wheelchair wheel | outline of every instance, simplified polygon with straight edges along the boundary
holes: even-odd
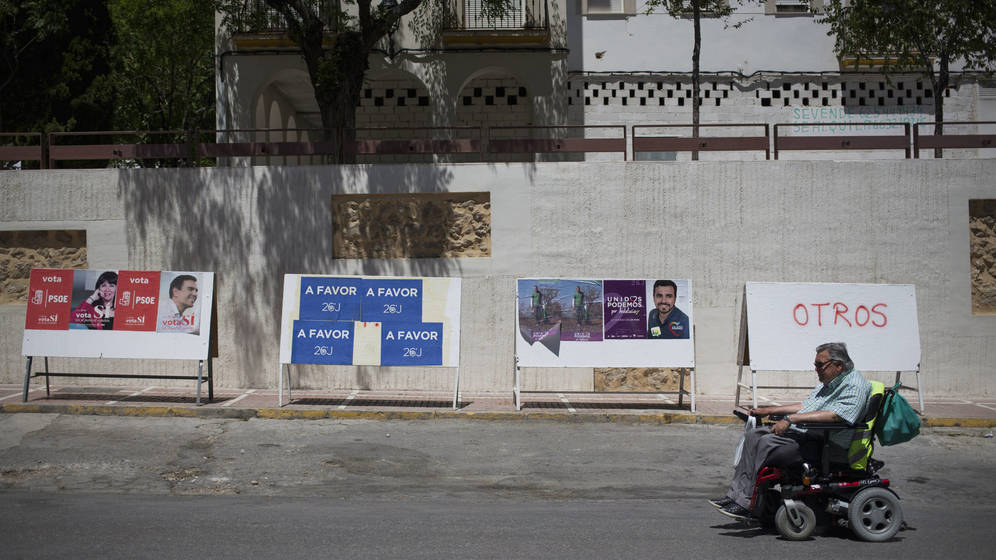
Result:
[[[803,503],[798,503],[797,510],[799,513],[799,518],[795,520],[791,519],[791,516],[787,507],[783,505],[779,508],[775,515],[775,526],[779,533],[785,538],[789,540],[804,540],[809,538],[812,534],[816,526],[816,516],[812,509]]]
[[[848,507],[848,517],[849,525],[853,533],[862,540],[876,542],[886,541],[894,537],[901,527],[903,520],[902,508],[896,495],[886,489],[878,487],[871,487],[862,490],[855,494]]]

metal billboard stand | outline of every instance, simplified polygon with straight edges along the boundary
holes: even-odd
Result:
[[[695,368],[693,363],[692,367],[679,367],[683,370],[679,378],[679,386],[677,391],[679,408],[683,406],[685,394],[689,397],[691,413],[696,411],[695,394]],[[514,364],[513,399],[516,411],[522,411],[522,368],[518,351],[514,355]],[[588,391],[526,391],[532,393],[569,393],[602,394],[618,394],[622,395],[629,394],[674,394],[674,391],[620,392],[616,393]],[[512,327],[516,330],[512,338],[516,339],[521,335],[519,323],[518,311]],[[689,377],[690,390],[685,390],[685,375],[686,371]],[[513,287],[513,295],[512,299],[517,301],[518,297],[517,287]],[[656,367],[669,367],[667,366],[639,366],[643,368]],[[691,354],[694,356],[694,346]]]
[[[291,363],[286,364],[280,363],[278,371],[278,407],[284,407],[284,374],[286,370],[286,380],[287,402],[289,404],[293,401],[292,394],[291,371]],[[454,378],[454,388],[452,406],[452,410],[459,410],[460,404],[459,381],[459,368],[455,368],[456,370]]]
[[[205,359],[198,360],[197,375],[186,376],[172,375],[113,374],[50,372],[49,367],[48,356],[41,356],[44,360],[44,372],[31,373],[34,356],[27,356],[23,390],[22,401],[28,402],[29,382],[32,377],[45,377],[46,397],[50,398],[50,377],[108,378],[149,379],[185,379],[197,381],[196,396],[196,404],[201,405],[202,383],[208,383],[208,402],[213,401],[213,373],[212,360],[210,355]],[[205,360],[207,364],[207,374],[206,379],[203,373]]]

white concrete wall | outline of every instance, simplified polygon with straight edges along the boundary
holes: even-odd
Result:
[[[996,395],[996,316],[973,316],[970,311],[968,200],[996,197],[996,160],[915,160],[660,163],[577,163],[273,167],[163,170],[35,171],[0,173],[0,229],[87,229],[90,268],[184,269],[217,271],[218,385],[269,388],[277,384],[279,301],[284,273],[386,274],[463,277],[461,387],[466,390],[510,391],[513,377],[514,277],[690,277],[695,284],[696,352],[699,393],[732,395],[737,371],[735,357],[744,281],[798,281],[908,283],[917,285],[925,389],[932,395]],[[333,260],[330,196],[342,193],[443,192],[491,192],[493,257],[468,259]],[[301,382],[310,387],[451,389],[452,372],[443,368],[305,367]],[[16,383],[24,376],[20,345],[24,306],[0,306],[0,382]],[[592,388],[591,369],[527,370],[525,388],[583,390]],[[61,360],[60,369],[176,371],[176,364]]]
[[[736,11],[726,19],[701,17],[701,68],[702,72],[719,71],[738,71],[746,75],[761,71],[776,72],[838,72],[840,67],[833,51],[835,37],[828,35],[829,25],[819,23],[817,14],[779,15],[767,13],[763,2],[730,0]],[[691,18],[673,18],[663,8],[647,15],[645,2],[637,0],[637,13],[627,16],[582,15],[579,1],[568,5],[567,40],[572,52],[569,71],[604,72],[643,71],[672,72],[692,72],[693,24]],[[962,66],[955,64],[951,70],[958,70]]]

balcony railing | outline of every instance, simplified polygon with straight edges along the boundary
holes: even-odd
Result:
[[[238,13],[233,15],[232,25],[234,33],[252,33],[283,32],[287,30],[287,23],[283,15],[268,6],[264,0],[244,0],[243,9]],[[310,0],[324,24],[326,31],[333,32],[338,30],[339,15],[341,11],[341,0]]]
[[[549,25],[548,0],[508,0],[502,14],[488,9],[488,4],[482,0],[450,0],[451,22],[446,26],[448,31],[487,31],[539,29],[547,29]],[[255,33],[282,32],[287,30],[287,23],[283,15],[268,6],[264,0],[245,0],[242,10],[234,15],[231,24],[235,33]],[[343,9],[341,0],[311,0],[327,31],[338,31],[338,18]]]
[[[448,31],[508,31],[538,29],[549,29],[549,17],[547,0],[507,0],[503,13],[498,14],[488,8],[487,3],[482,0],[452,0],[453,14]]]

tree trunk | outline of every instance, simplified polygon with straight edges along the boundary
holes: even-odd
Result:
[[[332,143],[333,149],[327,157],[328,164],[355,163],[355,153],[352,149],[356,136],[356,109],[359,104],[364,76],[368,66],[369,49],[365,47],[362,37],[358,32],[342,32],[336,38],[335,45],[326,51],[320,40],[302,49],[308,68],[322,120],[323,140]]]
[[[359,105],[365,74],[369,66],[369,56],[377,41],[391,33],[400,18],[419,7],[424,0],[402,0],[392,8],[381,6],[372,9],[372,0],[355,0],[358,26],[355,31],[337,31],[332,47],[325,47],[325,23],[314,6],[294,0],[266,0],[267,4],[283,16],[288,27],[288,35],[301,49],[309,74],[322,120],[323,140],[332,143],[333,148],[328,158],[328,163],[351,163],[355,162],[356,110]],[[334,13],[339,14],[340,1],[336,0]]]
[[[935,80],[933,72],[931,72],[931,80],[934,97],[935,120],[937,123],[934,129],[934,135],[943,136],[944,106],[944,94],[950,82],[949,65],[949,58],[947,54],[943,53],[939,57],[939,71]],[[937,159],[943,158],[943,148],[935,148],[933,156]]]
[[[701,11],[700,0],[692,0],[693,12],[693,21],[694,35],[692,61],[692,138],[699,138],[700,98],[700,77],[699,73],[700,63],[700,52],[701,40],[700,21]],[[699,154],[697,150],[693,150],[691,156],[693,161],[699,160]]]

